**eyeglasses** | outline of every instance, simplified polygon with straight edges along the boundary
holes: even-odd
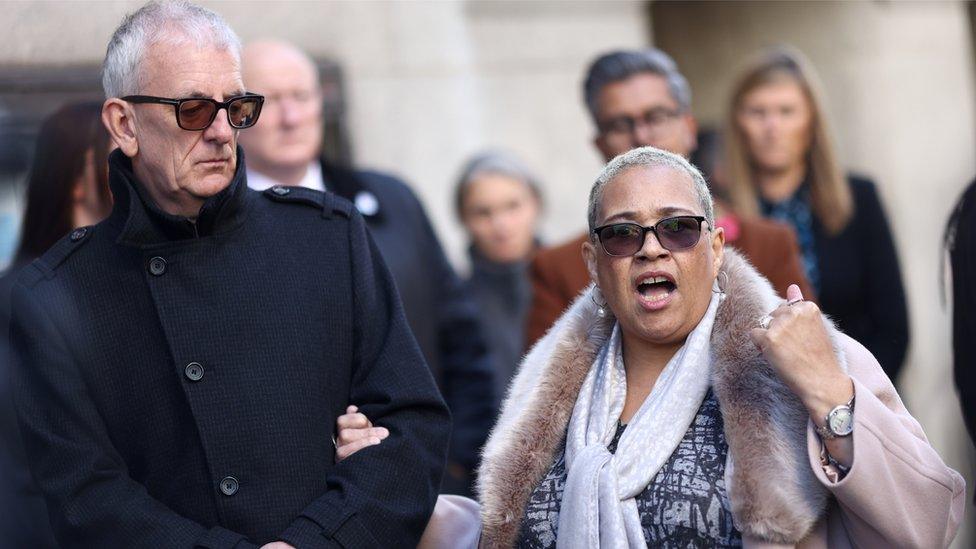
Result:
[[[654,226],[644,227],[635,223],[615,223],[595,228],[592,232],[596,235],[607,255],[619,257],[635,255],[644,245],[645,239],[648,232],[653,232],[662,247],[670,251],[676,251],[685,249],[695,246],[700,239],[701,231],[701,225],[706,219],[701,216],[677,216],[660,220]]]
[[[175,99],[141,95],[122,96],[122,100],[135,104],[149,103],[173,105],[175,112],[178,126],[182,129],[190,131],[202,131],[209,127],[215,119],[219,110],[225,109],[229,124],[236,129],[241,129],[253,126],[258,120],[264,100],[262,95],[247,93],[243,95],[232,97],[222,103],[210,98],[191,98]]]
[[[673,120],[681,115],[681,111],[676,109],[660,108],[650,109],[637,118],[626,116],[619,116],[600,123],[601,132],[607,135],[632,135],[635,129],[640,125],[645,125],[653,132],[659,132]]]

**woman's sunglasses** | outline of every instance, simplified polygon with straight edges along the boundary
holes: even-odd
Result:
[[[660,220],[654,226],[644,227],[635,223],[615,223],[595,228],[592,233],[597,236],[606,254],[613,256],[630,256],[636,254],[644,245],[645,239],[648,232],[653,232],[662,247],[670,251],[676,251],[685,249],[695,246],[700,239],[702,223],[706,220],[701,216],[677,216]]]
[[[236,129],[243,129],[254,125],[259,117],[264,100],[264,96],[248,93],[243,95],[232,97],[222,103],[210,98],[192,98],[176,99],[139,95],[124,96],[120,99],[132,103],[147,103],[166,104],[174,106],[178,126],[183,130],[194,131],[202,131],[209,127],[215,119],[220,109],[226,109],[229,124]]]

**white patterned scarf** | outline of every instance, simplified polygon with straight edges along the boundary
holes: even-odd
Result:
[[[606,450],[615,434],[626,397],[626,381],[619,324],[615,324],[611,337],[601,350],[581,387],[568,428],[565,452],[567,475],[559,518],[557,537],[557,549],[594,548],[645,548],[646,544],[635,499],[645,488],[671,456],[694,419],[710,385],[710,337],[720,298],[714,294],[705,315],[660,374],[651,392],[631,420],[620,438],[615,455]]]

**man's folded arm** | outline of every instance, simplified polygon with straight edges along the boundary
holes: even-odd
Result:
[[[375,425],[387,428],[390,434],[381,444],[365,448],[338,464],[327,478],[327,492],[311,503],[280,537],[295,547],[373,547],[416,546],[435,504],[445,463],[450,429],[450,416],[405,319],[393,280],[358,213],[353,212],[350,224],[350,248],[356,333],[353,371],[349,398]]]
[[[34,479],[46,499],[54,532],[62,547],[194,547],[240,549],[255,547],[241,535],[219,527],[207,528],[183,517],[149,495],[145,487],[131,478],[123,460],[109,439],[105,425],[89,396],[85,382],[63,336],[53,320],[22,285],[17,285],[13,295],[13,314],[10,328],[12,369],[18,418]]]

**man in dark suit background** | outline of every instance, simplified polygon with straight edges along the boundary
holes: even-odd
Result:
[[[120,149],[110,157],[110,183],[115,202],[110,218],[94,226],[76,229],[21,273],[12,296],[11,344],[18,419],[34,476],[47,502],[57,539],[64,547],[389,547],[416,544],[434,505],[448,443],[449,416],[406,322],[393,280],[360,215],[349,202],[330,193],[278,187],[259,194],[247,188],[243,151],[237,146],[238,131],[257,122],[263,98],[247,93],[241,77],[239,39],[217,14],[185,2],[150,3],[125,19],[110,41],[105,62],[103,119]],[[353,402],[388,434],[385,441],[336,464],[332,436],[336,418]]]
[[[267,96],[261,124],[240,137],[248,156],[248,184],[258,191],[279,185],[331,191],[353,202],[365,219],[372,236],[395,279],[409,323],[452,414],[454,426],[444,486],[445,493],[470,494],[470,473],[477,465],[479,452],[494,421],[493,371],[479,324],[476,306],[448,262],[421,203],[407,185],[389,174],[337,166],[321,160],[323,133],[321,85],[317,67],[307,54],[289,43],[273,40],[252,41],[244,48],[244,77],[249,89]]]

